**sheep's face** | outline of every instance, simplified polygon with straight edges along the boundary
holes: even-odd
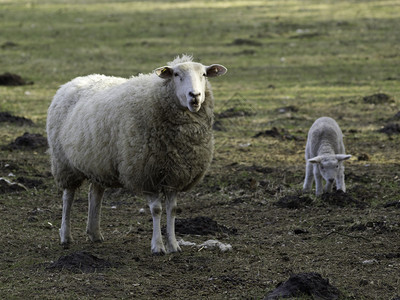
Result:
[[[329,182],[333,182],[337,177],[337,176],[341,171],[343,167],[343,160],[348,160],[351,156],[352,155],[338,154],[336,155],[323,156],[319,156],[309,159],[308,161],[312,163],[317,164],[318,167],[321,175],[324,179],[325,181]]]
[[[156,69],[155,72],[160,78],[173,80],[175,88],[175,93],[177,98],[182,106],[187,108],[192,112],[196,112],[200,110],[201,106],[205,99],[206,83],[207,77],[213,77],[222,75],[226,73],[227,69],[221,65],[216,64],[209,66],[205,66],[199,63],[189,62],[178,64],[172,67],[167,66]]]

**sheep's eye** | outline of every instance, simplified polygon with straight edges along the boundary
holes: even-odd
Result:
[[[324,168],[321,164],[321,169],[325,169]]]
[[[174,73],[174,76],[177,77],[180,75],[178,73]]]
[[[337,164],[336,168],[340,167],[338,166]]]
[[[206,77],[206,73],[203,73],[203,76]]]

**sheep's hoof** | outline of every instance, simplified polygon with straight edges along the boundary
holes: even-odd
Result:
[[[102,234],[101,233],[93,234],[87,233],[89,238],[91,242],[96,243],[100,243],[104,241],[104,238]]]
[[[168,253],[175,253],[182,252],[182,250],[178,244],[176,247],[167,247],[168,251]]]
[[[61,245],[63,249],[69,249],[71,244],[70,242],[61,242],[60,245]]]

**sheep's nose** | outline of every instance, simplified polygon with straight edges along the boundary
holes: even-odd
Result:
[[[191,96],[193,98],[197,98],[202,94],[200,92],[194,93],[196,92],[189,92],[189,96]]]
[[[331,183],[333,183],[334,179],[335,178],[330,178],[329,181]]]

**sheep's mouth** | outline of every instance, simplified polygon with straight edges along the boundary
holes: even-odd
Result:
[[[190,104],[189,107],[188,107],[191,112],[195,112],[199,111],[199,110],[201,106],[200,104]]]

